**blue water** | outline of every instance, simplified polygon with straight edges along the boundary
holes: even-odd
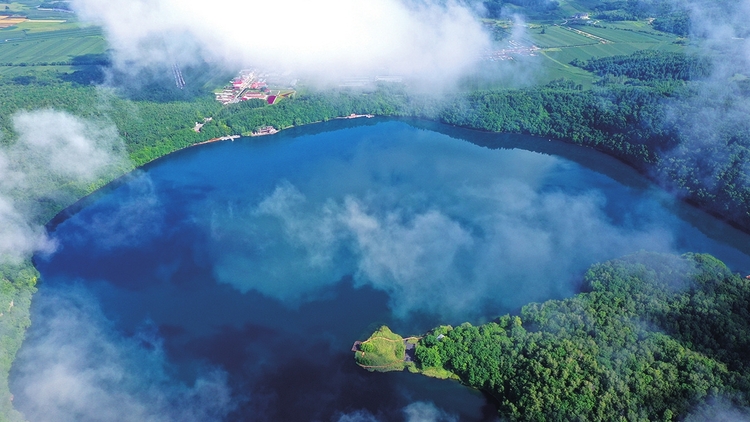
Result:
[[[86,290],[117,337],[134,338],[151,333],[142,347],[163,350],[169,377],[191,386],[209,367],[225,373],[234,406],[225,419],[282,421],[335,420],[350,415],[371,415],[387,420],[404,419],[404,407],[422,401],[462,420],[492,420],[495,409],[482,395],[458,384],[403,373],[371,374],[356,366],[349,350],[354,340],[366,338],[378,325],[387,324],[403,335],[417,334],[438,324],[480,323],[534,301],[571,296],[580,288],[581,273],[592,263],[645,249],[667,252],[711,252],[738,271],[750,269],[750,257],[736,245],[750,245],[747,236],[665,195],[623,164],[595,152],[552,141],[516,135],[486,134],[425,123],[377,119],[352,122],[339,121],[284,131],[278,135],[205,145],[166,156],[88,200],[83,208],[55,226],[52,235],[60,245],[56,253],[35,259],[42,275],[41,298],[75,288]],[[33,305],[33,325],[11,381],[19,410],[32,409],[33,396],[25,390],[24,360],[43,339],[44,314]]]

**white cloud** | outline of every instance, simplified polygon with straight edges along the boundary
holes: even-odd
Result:
[[[5,259],[17,260],[28,257],[35,252],[51,252],[56,245],[48,239],[39,217],[39,201],[43,200],[59,205],[68,205],[87,184],[97,181],[101,177],[116,175],[131,167],[114,127],[75,117],[67,113],[52,110],[20,111],[12,116],[13,127],[18,136],[15,142],[0,149],[0,255]]]
[[[403,411],[407,422],[454,422],[459,419],[455,416],[449,414],[435,406],[433,403],[423,402],[416,402],[405,407]]]
[[[638,229],[615,226],[604,213],[605,199],[594,193],[568,194],[558,191],[540,192],[520,181],[499,181],[488,186],[467,188],[447,195],[466,208],[458,210],[422,204],[419,210],[398,203],[383,207],[392,201],[391,193],[371,194],[365,197],[347,195],[340,199],[330,198],[313,202],[287,181],[282,183],[250,213],[212,226],[218,262],[215,268],[218,278],[242,291],[254,290],[290,303],[312,298],[322,287],[334,284],[344,275],[353,274],[357,285],[368,285],[388,293],[394,313],[403,316],[415,311],[424,311],[448,317],[479,314],[485,306],[511,308],[532,301],[573,293],[576,288],[573,283],[590,263],[643,249],[669,251],[673,236],[666,230],[646,225]]]
[[[247,1],[217,0],[209,4],[201,1],[167,0],[75,0],[71,3],[83,19],[103,26],[117,62],[124,67],[162,65],[174,62],[191,63],[201,60],[223,64],[231,68],[250,66],[293,71],[323,79],[344,75],[371,75],[388,73],[440,81],[452,79],[473,67],[483,49],[489,45],[489,39],[471,10],[452,1],[350,0],[322,0],[314,1],[280,0],[271,1],[251,0]]]
[[[409,404],[401,410],[406,422],[453,422],[458,421],[458,417],[454,415],[450,414],[439,408],[434,403],[418,401]],[[377,422],[380,420],[369,412],[362,410],[356,411],[340,415],[336,422]]]
[[[35,326],[15,361],[12,388],[16,396],[15,404],[27,419],[40,422],[131,421],[202,421],[220,420],[232,409],[225,373],[214,370],[204,371],[191,386],[172,378],[159,339],[146,333],[132,338],[124,337],[113,329],[111,322],[104,317],[92,298],[78,290],[58,292],[48,290],[35,297],[36,313]]]
[[[19,134],[14,151],[17,159],[25,160],[20,156],[25,155],[30,165],[39,166],[37,170],[31,168],[27,171],[46,172],[77,181],[90,182],[101,176],[102,172],[113,166],[122,166],[125,160],[123,150],[115,127],[111,125],[100,125],[93,121],[84,120],[67,113],[48,109],[29,112],[23,110],[13,116],[14,130]]]

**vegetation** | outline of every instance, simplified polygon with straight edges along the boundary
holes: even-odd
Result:
[[[386,326],[382,326],[376,331],[366,340],[358,344],[358,351],[355,352],[355,359],[358,364],[368,370],[382,372],[403,370],[406,366],[405,357],[405,350],[404,339],[399,335],[394,333]]]
[[[26,329],[30,326],[30,308],[31,300],[39,274],[29,261],[21,263],[0,265],[0,420],[16,421],[23,420],[21,416],[12,406],[12,396],[9,389],[8,378],[11,365],[23,341]]]
[[[355,344],[355,362],[370,372],[386,372],[407,370],[413,373],[418,373],[430,377],[442,379],[459,379],[457,375],[446,369],[438,361],[428,365],[424,362],[429,362],[426,357],[420,366],[416,367],[414,352],[419,341],[418,337],[403,338],[399,335],[394,333],[386,326],[382,326],[366,340]],[[433,353],[432,349],[424,349],[428,354]]]
[[[595,265],[586,274],[585,281],[589,291],[568,299],[527,305],[520,316],[507,315],[482,326],[439,327],[424,337],[417,347],[416,355],[423,367],[439,365],[459,375],[466,384],[485,391],[498,401],[501,414],[513,420],[543,421],[552,420],[674,420],[684,417],[693,406],[709,398],[724,397],[740,405],[747,405],[750,394],[747,350],[750,345],[750,283],[728,270],[721,262],[710,256],[690,254],[680,257],[643,253]]]
[[[570,63],[602,77],[609,75],[614,76],[623,76],[644,81],[672,79],[689,80],[704,78],[711,73],[711,63],[707,58],[676,53],[661,53],[649,50],[637,52],[628,56],[614,56],[584,61],[574,60]]]

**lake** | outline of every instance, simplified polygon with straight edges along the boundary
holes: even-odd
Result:
[[[54,411],[58,420],[251,420],[256,421],[495,420],[495,406],[479,393],[452,382],[403,373],[371,374],[356,366],[349,348],[384,323],[403,335],[419,334],[439,324],[482,323],[534,301],[568,297],[580,290],[583,271],[593,263],[645,249],[666,252],[710,252],[726,262],[734,271],[749,271],[748,236],[672,198],[620,162],[594,151],[529,136],[481,133],[431,123],[377,118],[331,122],[286,130],[276,135],[203,145],[162,158],[87,199],[49,229],[58,246],[56,253],[34,258],[43,278],[32,308],[33,324],[10,376],[15,406],[34,420],[47,420]]]

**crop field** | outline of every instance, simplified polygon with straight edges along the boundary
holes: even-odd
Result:
[[[591,86],[595,78],[591,73],[582,69],[570,65],[568,61],[561,60],[545,52],[542,55],[535,80],[539,83],[545,83],[564,78],[579,84],[586,88]]]
[[[17,25],[13,28],[24,31],[28,34],[43,32],[66,30],[71,30],[80,28],[80,25],[74,22],[69,22],[65,20],[46,19],[42,20],[27,20]]]
[[[5,28],[13,26],[18,24],[26,20],[26,18],[24,17],[16,17],[4,16],[0,16],[0,28]]]
[[[82,28],[80,29],[63,29],[58,31],[26,32],[21,29],[5,30],[0,30],[0,64],[9,65],[31,65],[47,63],[68,62],[75,57],[90,54],[99,54],[104,52],[106,48],[105,39],[98,28]]]
[[[671,52],[682,52],[684,47],[677,36],[656,30],[646,21],[600,22],[596,25],[564,25],[567,17],[548,24],[537,21],[524,25],[524,31],[509,43],[507,39],[499,43],[497,50],[536,46],[541,50],[533,51],[536,57],[527,57],[520,61],[527,64],[513,72],[527,73],[530,78],[542,84],[554,80],[564,78],[588,87],[597,79],[593,74],[569,64],[574,59],[582,60],[619,55],[628,55],[641,50],[655,50]],[[484,23],[488,28],[499,27],[506,36],[514,32],[512,20],[495,20],[485,19]],[[560,1],[570,6],[570,10],[581,11],[591,10],[581,6],[584,0],[573,2]]]
[[[18,12],[23,10],[26,6],[20,3],[16,2],[6,3],[8,2],[0,2],[0,10],[12,12]]]
[[[656,50],[674,52],[682,51],[683,46],[675,42],[678,37],[654,30],[645,22],[624,22],[614,26],[607,23],[607,27],[579,26],[572,27],[553,25],[544,27],[532,26],[527,30],[522,42],[529,45],[533,44],[540,48],[541,66],[544,80],[567,78],[588,87],[595,78],[592,74],[568,64],[575,59],[583,60],[616,55],[628,55],[640,50]]]
[[[532,29],[528,31],[527,36],[531,43],[541,48],[567,47],[597,44],[597,41],[559,26],[549,26],[544,28],[544,35],[541,29]]]
[[[646,21],[629,21],[607,22],[602,22],[602,24],[608,28],[612,28],[654,34],[659,34],[671,37],[675,36],[671,34],[666,34],[657,30],[653,28],[653,26]]]
[[[54,39],[46,39],[29,41],[7,42],[0,45],[0,63],[18,65],[29,65],[45,63],[68,62],[74,57],[89,54],[99,54],[104,52],[106,45],[103,37],[97,36]]]
[[[667,41],[670,42],[674,41],[677,37],[663,33],[646,33],[626,30],[614,27],[608,27],[583,26],[575,28],[585,32],[600,37],[604,38],[610,41],[618,43],[641,42],[649,42],[658,43]]]

